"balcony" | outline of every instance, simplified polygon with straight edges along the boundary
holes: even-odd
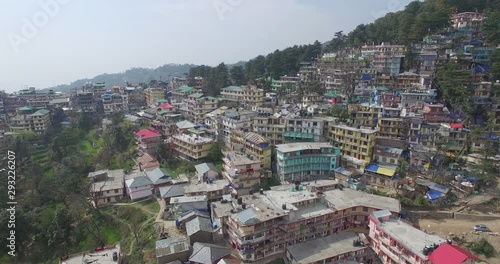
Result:
[[[386,255],[390,258],[397,263],[400,262],[400,258],[390,250],[388,248],[381,244],[379,244],[379,249]]]

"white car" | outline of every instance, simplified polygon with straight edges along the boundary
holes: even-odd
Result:
[[[473,228],[474,231],[481,231],[485,232],[490,231],[488,227],[487,226],[483,224],[478,224],[480,225],[475,225]]]

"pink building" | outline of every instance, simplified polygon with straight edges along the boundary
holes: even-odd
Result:
[[[136,135],[138,148],[140,152],[155,155],[158,147],[161,141],[161,136],[156,130],[152,129],[145,129],[134,132]]]
[[[153,193],[154,186],[151,180],[146,176],[140,176],[125,181],[126,191],[127,195],[132,199],[130,200],[136,200],[148,197],[152,195]]]
[[[477,258],[454,244],[453,246],[451,241],[438,236],[429,234],[415,227],[403,220],[399,219],[393,217],[391,212],[387,210],[382,210],[372,213],[369,217],[369,236],[371,240],[371,247],[384,264],[397,264],[401,263],[410,264],[472,264]]]

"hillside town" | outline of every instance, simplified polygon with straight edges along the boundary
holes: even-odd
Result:
[[[3,148],[16,138],[26,134],[43,135],[49,132],[57,115],[62,127],[72,127],[83,113],[99,118],[98,135],[102,135],[113,126],[117,115],[134,128],[133,166],[129,168],[101,168],[88,173],[89,195],[88,202],[96,209],[140,204],[148,200],[158,204],[154,236],[148,240],[155,245],[152,263],[189,263],[212,264],[237,263],[357,263],[453,264],[464,263],[499,263],[500,259],[466,246],[484,238],[498,250],[500,246],[500,211],[480,212],[474,211],[488,201],[498,202],[497,176],[500,163],[500,82],[490,76],[491,57],[498,47],[485,45],[478,32],[485,15],[478,12],[454,13],[449,31],[429,36],[409,46],[388,43],[366,44],[359,48],[346,48],[323,54],[302,63],[297,75],[275,79],[265,76],[242,85],[219,86],[220,94],[207,93],[203,76],[181,76],[168,80],[109,87],[106,83],[88,83],[67,93],[30,88],[10,94],[2,92],[0,106]],[[127,263],[127,250],[116,241],[110,245],[95,245],[95,250],[83,253],[73,252],[61,257],[60,263]],[[444,98],[449,94],[438,71],[448,63],[469,74],[470,105]],[[467,220],[466,229],[443,232],[433,218],[453,226],[454,221]],[[193,170],[173,169],[166,160],[189,165]],[[89,148],[99,148],[96,140]]]

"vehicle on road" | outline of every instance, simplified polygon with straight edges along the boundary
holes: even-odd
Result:
[[[477,224],[479,225],[475,225],[473,228],[474,231],[481,231],[485,232],[490,231],[488,227],[486,225],[482,224]]]

